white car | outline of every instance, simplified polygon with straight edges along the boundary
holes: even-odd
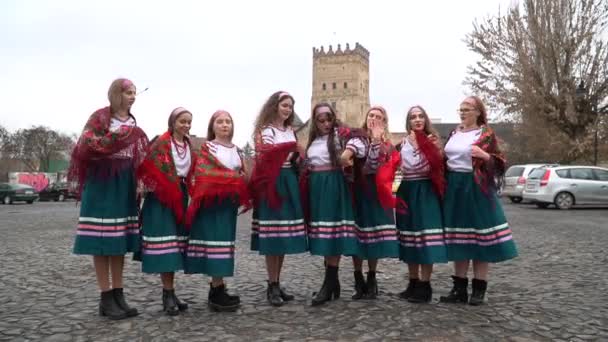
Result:
[[[512,203],[520,203],[523,199],[522,195],[526,182],[527,178],[532,171],[537,168],[553,166],[557,166],[557,164],[524,164],[520,165],[513,165],[509,167],[505,173],[505,178],[503,187],[502,187],[500,195],[508,197]]]
[[[532,171],[527,179],[525,188],[523,192],[523,199],[532,201],[540,208],[545,208],[554,203],[558,209],[570,209],[573,205],[596,204],[608,204],[608,168],[589,166],[555,166],[553,167],[540,168]]]

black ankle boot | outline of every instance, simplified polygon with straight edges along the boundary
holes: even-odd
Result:
[[[281,297],[281,293],[280,289],[279,284],[278,282],[269,282],[268,284],[267,295],[267,299],[269,303],[273,306],[281,306],[284,304],[284,300]]]
[[[179,298],[175,295],[175,291],[174,293],[174,299],[179,311],[184,311],[188,309],[188,304],[179,300]]]
[[[174,316],[179,314],[179,309],[175,300],[175,294],[174,289],[163,289],[162,300],[163,307],[163,311],[168,315],[170,316]]]
[[[418,281],[415,286],[412,296],[408,300],[409,302],[414,303],[429,303],[432,298],[432,288],[429,281]]]
[[[236,295],[232,295],[228,293],[227,285],[223,284],[224,288],[224,291],[230,302],[236,304],[240,304],[240,296]]]
[[[280,283],[278,283],[280,294],[281,299],[285,302],[287,302],[291,301],[295,299],[294,295],[288,294],[283,287],[280,286]]]
[[[448,296],[440,296],[440,302],[449,303],[468,303],[468,294],[467,290],[468,286],[468,278],[461,278],[456,276],[452,276],[453,282],[453,287],[448,295]]]
[[[126,312],[128,318],[129,317],[133,317],[138,315],[138,310],[134,308],[129,307],[125,300],[123,290],[123,288],[115,288],[112,290],[114,295],[115,300],[121,309]]]
[[[406,299],[408,299],[413,295],[416,284],[419,280],[416,278],[410,278],[406,290],[405,290],[399,294],[400,298],[408,300]]]
[[[354,272],[355,284],[355,292],[352,296],[352,299],[356,300],[363,299],[365,296],[367,292],[367,288],[366,284],[362,271],[356,271]]]
[[[472,305],[476,306],[484,304],[485,292],[486,294],[487,286],[487,281],[473,278],[472,283],[472,292],[471,296],[469,300],[469,304]]]
[[[338,299],[340,296],[340,286],[338,278],[338,267],[334,266],[327,266],[325,273],[324,281],[322,287],[312,300],[312,306],[320,305],[324,303],[333,299]]]
[[[100,316],[105,316],[112,320],[120,320],[128,317],[126,312],[122,309],[116,301],[113,290],[109,290],[104,292],[101,292],[101,296],[99,306],[99,312]]]
[[[208,303],[209,307],[215,311],[230,312],[236,311],[239,305],[240,304],[230,299],[228,295],[224,284],[216,287],[210,286],[208,298]]]
[[[366,280],[367,290],[366,299],[376,299],[376,298],[378,294],[378,288],[376,276],[376,272],[374,271],[368,271],[367,276],[367,282]]]

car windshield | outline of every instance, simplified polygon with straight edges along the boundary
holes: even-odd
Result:
[[[532,179],[540,179],[544,174],[547,169],[543,168],[536,168],[538,169],[534,169],[529,175],[529,178]]]

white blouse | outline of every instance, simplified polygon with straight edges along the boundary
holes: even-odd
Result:
[[[296,137],[294,132],[292,128],[288,127],[282,129],[272,126],[267,126],[262,129],[261,135],[263,144],[277,144],[291,142],[297,142]],[[285,161],[281,167],[288,168],[292,167],[291,160],[293,154],[291,152],[287,157]]]
[[[189,145],[186,143],[184,143],[185,149],[185,155],[182,157],[179,156],[175,145],[172,140],[171,145],[172,155],[174,163],[176,168],[176,172],[179,177],[186,177],[189,172],[191,164],[191,155]]]
[[[235,170],[240,170],[242,167],[242,161],[236,145],[228,146],[223,144],[216,141],[207,141],[206,145],[213,156],[214,156],[225,166],[230,169]]]
[[[379,158],[381,143],[369,143],[366,139],[358,138],[359,137],[350,139],[347,143],[346,148],[354,152],[356,158],[363,158],[367,157],[365,163],[364,170],[365,174],[375,174],[377,169],[379,165]]]
[[[414,180],[415,179],[425,179],[429,177],[430,167],[428,162],[425,157],[419,149],[414,147],[406,137],[402,143],[400,152],[402,161],[401,165],[401,169],[404,179]]]
[[[447,163],[448,170],[458,172],[473,172],[472,159],[472,145],[478,140],[482,129],[472,130],[473,131],[463,132],[457,131],[451,136],[446,145],[444,150],[447,157],[448,158]]]
[[[120,130],[121,126],[125,126],[132,127],[136,126],[136,122],[133,117],[129,116],[128,120],[122,121],[114,117],[112,117],[110,121],[109,132],[115,133]],[[130,148],[126,146],[126,148],[113,154],[110,158],[119,158],[119,159],[123,158],[127,159],[132,157]]]
[[[306,156],[310,165],[317,166],[331,166],[332,162],[327,145],[327,141],[330,135],[325,135],[316,138],[312,143],[306,152]],[[336,135],[334,141],[336,148],[336,153],[340,153],[340,143]]]

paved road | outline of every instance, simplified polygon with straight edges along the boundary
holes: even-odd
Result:
[[[282,281],[289,290],[297,295],[296,301],[279,308],[268,307],[264,297],[265,277],[263,258],[249,251],[249,216],[239,220],[237,274],[228,283],[231,290],[240,294],[243,301],[241,309],[234,313],[213,313],[205,307],[209,281],[201,276],[177,275],[177,293],[192,306],[187,313],[176,317],[166,317],[160,310],[161,289],[158,276],[141,274],[139,263],[129,262],[125,272],[126,293],[131,304],[143,312],[139,317],[114,323],[96,316],[98,296],[91,259],[70,254],[78,211],[72,202],[0,206],[0,340],[21,341],[170,341],[315,340],[369,341],[382,340],[456,341],[559,341],[608,340],[608,209],[538,210],[534,206],[505,204],[505,209],[520,250],[520,258],[496,266],[492,269],[488,295],[489,304],[481,307],[437,303],[438,296],[449,292],[451,271],[449,265],[437,265],[435,274],[433,303],[426,305],[416,305],[399,300],[396,294],[405,288],[405,265],[395,260],[381,261],[379,279],[382,294],[376,301],[352,301],[349,296],[353,281],[351,261],[345,258],[340,273],[344,295],[340,300],[321,307],[309,307],[311,293],[317,290],[322,279],[322,259],[305,254],[287,257]]]

